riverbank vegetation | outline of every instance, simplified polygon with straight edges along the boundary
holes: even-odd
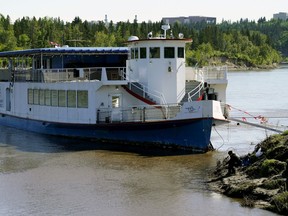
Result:
[[[242,20],[235,22],[223,21],[219,24],[196,23],[187,25],[182,25],[178,23],[171,26],[171,37],[177,37],[178,33],[183,33],[186,38],[193,38],[193,43],[187,45],[186,61],[189,66],[196,66],[229,64],[236,67],[247,68],[255,67],[266,68],[273,67],[288,56],[288,21],[276,20],[271,20],[267,22],[265,18],[261,18],[257,21]],[[129,36],[135,35],[141,38],[147,38],[148,32],[153,32],[154,36],[160,35],[162,22],[145,22],[139,23],[130,21],[113,23],[112,21],[107,24],[102,21],[92,22],[86,20],[82,21],[80,17],[76,17],[72,22],[65,22],[59,18],[52,18],[46,17],[35,19],[37,18],[24,17],[18,19],[12,23],[9,16],[5,17],[0,14],[0,51],[17,50],[22,49],[51,47],[57,45],[82,46],[124,46]]]
[[[236,175],[226,175],[227,169],[224,162],[219,162],[217,167],[210,182],[210,186],[216,190],[230,197],[242,198],[242,205],[248,207],[257,207],[269,210],[281,214],[287,215],[288,209],[288,194],[287,181],[288,175],[287,177],[288,147],[288,131],[284,132],[285,133],[270,136],[256,146],[254,151],[242,157],[243,164],[245,165],[237,169]]]

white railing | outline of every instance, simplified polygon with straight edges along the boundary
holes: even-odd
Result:
[[[204,81],[209,80],[227,80],[227,66],[217,66],[213,67],[209,66],[210,67],[204,67],[203,70],[203,75]]]
[[[143,122],[154,121],[165,120],[175,118],[178,113],[180,112],[181,106],[177,104],[170,104],[172,105],[160,106],[161,105],[153,106],[144,106],[130,107],[122,108],[121,110],[117,110],[117,113],[119,113],[121,117],[122,118],[115,118],[114,119],[113,110],[114,109],[108,108],[97,109],[97,123],[102,123],[125,122]]]
[[[132,92],[132,86],[138,90],[141,94],[140,96],[144,98],[151,97],[152,95],[152,98],[150,99],[155,100],[155,99],[157,100],[156,102],[157,104],[161,104],[166,105],[167,103],[167,102],[163,94],[162,93],[152,89],[150,89],[146,86],[138,82],[134,81],[130,79],[129,82],[129,88]],[[138,84],[135,84],[136,83]]]
[[[200,98],[201,90],[204,89],[204,82],[200,82],[196,87],[189,92],[188,93],[188,102],[191,102],[193,99],[195,95],[196,97],[197,93]]]
[[[146,98],[151,96],[154,97],[149,99],[155,100],[156,97],[159,100],[155,103],[162,104],[166,105],[167,103],[167,102],[164,95],[160,92],[152,89],[150,89],[146,86],[141,83],[138,82],[134,80],[129,77],[128,79],[129,83],[130,84],[128,86],[129,90],[134,91],[132,90],[132,86],[140,93],[141,93],[140,97]],[[120,75],[123,76],[122,79],[126,79],[126,71],[125,71]],[[136,94],[138,93],[136,92],[135,92]]]
[[[203,71],[198,69],[196,69],[195,79],[200,82],[196,87],[189,92],[188,93],[188,101],[191,102],[194,96],[198,94],[199,97],[201,92],[201,91],[204,87],[204,80]]]
[[[204,88],[204,84],[205,82],[209,83],[218,82],[227,82],[227,66],[217,66],[213,67],[209,66],[208,67],[204,67],[200,69],[196,68],[194,72],[194,79],[199,82],[200,82],[198,86],[197,86],[189,92],[188,93],[188,101],[192,101],[193,98],[198,94],[199,98],[201,93],[201,92]]]
[[[185,95],[186,93],[186,88],[185,86],[177,96],[177,101],[181,100],[181,98],[182,100]]]
[[[198,68],[199,67],[191,68],[186,68],[187,72],[186,73],[186,80],[195,80],[201,82],[201,81],[212,80],[227,80],[227,75],[228,67],[226,66],[206,66],[208,67]]]
[[[102,71],[102,67],[96,67],[92,68],[76,68],[54,69],[41,69],[21,68],[16,68],[13,70],[2,70],[9,74],[9,77],[13,77],[14,81],[19,82],[23,82],[27,81],[32,82],[54,82],[77,81],[82,81],[101,80]],[[126,80],[125,75],[126,67],[106,67],[106,73],[108,81],[113,80],[113,81],[118,80]],[[7,74],[3,72],[0,74],[0,81],[1,79],[1,74],[7,79]]]
[[[150,89],[146,86],[140,83],[136,82],[131,82],[131,80],[130,79],[129,88],[132,92],[132,86],[134,86],[134,88],[138,89],[138,91],[143,95],[139,95],[146,99],[151,100],[152,98],[152,100],[156,102],[156,104],[161,104],[164,109],[163,111],[162,109],[162,113],[164,113],[165,118],[168,118],[169,114],[169,109],[164,107],[167,107],[167,102],[164,95],[162,93],[155,90],[152,90]],[[137,83],[137,85],[135,84],[133,83]],[[155,101],[155,97],[157,100]]]

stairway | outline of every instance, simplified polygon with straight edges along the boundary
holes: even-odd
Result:
[[[150,105],[156,105],[156,101],[151,98],[145,90],[142,84],[141,84],[137,82],[133,82],[133,83],[126,85],[128,86],[123,86],[126,91],[135,97]],[[130,88],[128,87],[131,86]]]
[[[183,98],[181,102],[183,103],[184,102],[188,101],[188,93],[197,87],[200,83],[201,82],[195,81],[186,81],[185,86],[185,96]],[[195,95],[192,99],[194,101],[195,101],[199,98],[199,94]],[[201,94],[202,92],[204,90],[201,90]]]

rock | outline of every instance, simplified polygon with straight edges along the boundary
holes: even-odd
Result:
[[[254,207],[255,207],[263,209],[267,209],[271,207],[271,204],[269,202],[261,200],[257,200],[256,202],[255,200]]]
[[[282,214],[288,210],[288,192],[284,192],[285,177],[283,178],[282,174],[286,168],[288,149],[288,131],[278,135],[272,135],[257,145],[254,151],[243,157],[249,157],[250,164],[246,167],[238,168],[236,174],[237,175],[228,176],[223,173],[227,172],[225,166],[223,166],[224,162],[217,164],[217,168],[213,175],[213,179],[209,183],[211,188],[230,197],[241,198],[243,200],[241,205],[249,207],[256,207]],[[255,154],[261,149],[262,154],[258,158]]]
[[[262,201],[270,201],[271,198],[279,193],[279,189],[269,190],[258,187],[257,187],[253,190],[252,195],[256,197]]]

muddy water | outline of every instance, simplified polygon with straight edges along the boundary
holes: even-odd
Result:
[[[87,143],[38,135],[13,129],[0,127],[0,215],[14,216],[19,215],[117,215],[125,216],[138,215],[272,215],[272,213],[257,209],[242,208],[237,200],[227,198],[211,191],[205,182],[209,177],[209,172],[215,165],[217,159],[225,157],[227,153],[219,151],[201,155],[174,154],[173,152],[165,152],[154,150],[142,150],[135,148],[130,148],[124,152],[117,146]]]

